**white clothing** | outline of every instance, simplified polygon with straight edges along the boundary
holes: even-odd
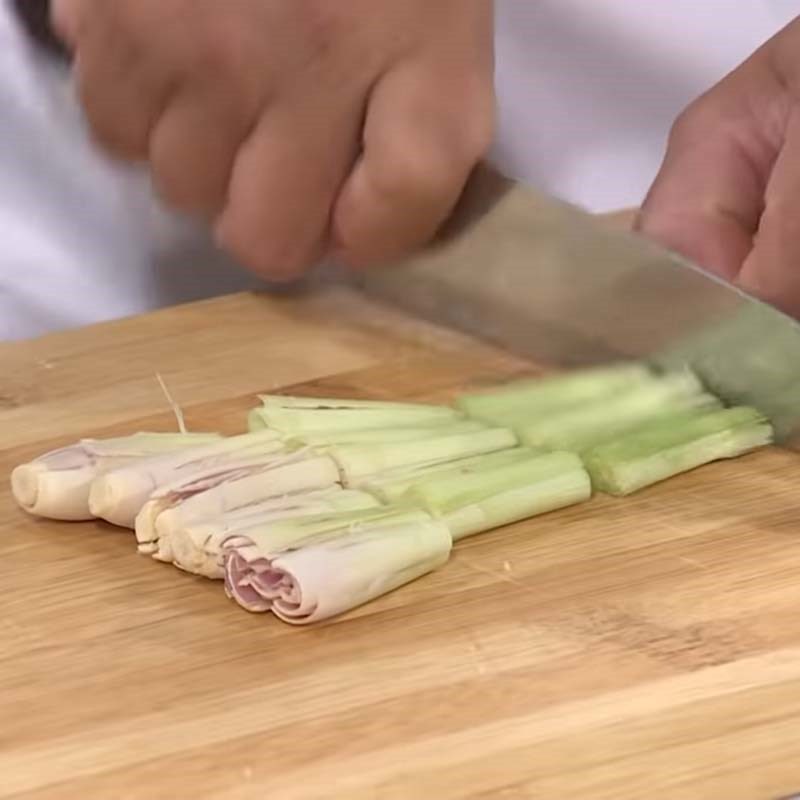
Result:
[[[627,0],[497,0],[499,133],[493,156],[508,173],[596,211],[639,203],[660,163],[666,134],[675,115],[695,96],[710,86],[800,11],[800,0],[672,0],[662,3]],[[0,259],[0,340],[28,337],[259,284],[213,250],[207,234],[177,215],[168,213],[155,201],[144,175],[106,159],[90,144],[65,74],[37,52],[23,36],[4,0],[0,0]]]
[[[493,157],[510,174],[596,212],[639,205],[656,174],[664,153],[665,141],[673,120],[688,103],[712,86],[800,12],[800,0],[668,0],[497,0],[497,82],[499,98],[499,134]]]
[[[256,279],[215,252],[208,234],[179,216],[166,212],[155,200],[145,175],[137,169],[125,168],[105,157],[89,141],[65,71],[41,54],[24,36],[5,0],[0,0],[0,279],[0,341],[40,335],[47,332],[135,314],[153,308],[211,296],[257,285]]]

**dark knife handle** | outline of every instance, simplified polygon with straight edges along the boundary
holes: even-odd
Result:
[[[58,37],[50,24],[50,0],[13,0],[13,6],[17,15],[30,37],[41,47],[50,54],[66,61],[70,60],[69,51]]]

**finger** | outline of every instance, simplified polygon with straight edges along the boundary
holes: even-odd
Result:
[[[50,8],[50,19],[52,27],[59,37],[63,39],[69,46],[74,47],[77,41],[80,29],[85,18],[87,4],[86,0],[52,0]]]
[[[337,257],[351,266],[362,267],[395,258],[432,238],[454,206],[470,173],[491,142],[494,114],[491,84],[476,80],[469,83],[462,72],[447,74],[422,62],[397,67],[377,84],[369,101],[363,137],[363,153],[337,199],[333,223],[334,246]],[[435,82],[430,78],[439,75]]]
[[[175,96],[156,124],[150,139],[149,157],[155,189],[169,205],[186,212],[214,219],[224,208],[228,185],[238,149],[247,138],[257,120],[258,104],[233,95],[222,88],[201,87],[193,91],[185,91]]]
[[[133,38],[125,35],[102,13],[80,33],[76,49],[74,68],[80,102],[94,138],[113,155],[128,159],[142,159],[147,156],[150,134],[175,86],[172,70],[156,58],[158,48],[148,49],[137,44]]]
[[[765,205],[752,252],[747,256],[739,275],[739,284],[745,289],[791,314],[800,316],[800,112],[795,111],[788,122],[783,148],[775,163],[765,193]]]
[[[690,121],[688,125],[679,123],[673,130],[662,166],[644,202],[635,224],[637,230],[728,280],[734,280],[751,248],[762,207],[764,185],[768,167],[760,165],[740,139],[722,126]]]
[[[340,102],[332,93],[326,97],[306,95],[303,106],[298,108],[287,102],[266,110],[253,133],[237,156],[229,188],[227,206],[217,226],[217,241],[257,274],[272,280],[290,280],[299,276],[325,253],[332,202],[355,157],[361,101]]]

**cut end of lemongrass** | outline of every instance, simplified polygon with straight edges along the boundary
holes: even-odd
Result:
[[[161,530],[160,543],[166,539],[169,548],[159,548],[156,556],[162,561],[168,556],[175,565],[187,572],[212,579],[220,579],[222,575],[222,542],[239,532],[258,530],[263,534],[271,529],[274,536],[284,535],[290,539],[293,526],[298,532],[307,533],[310,525],[321,520],[351,521],[370,516],[356,513],[370,510],[374,515],[376,509],[383,509],[377,500],[365,492],[346,491],[332,492],[322,490],[275,498],[271,502],[259,504],[262,510],[247,514],[232,512],[215,519],[206,519],[187,523],[181,519],[171,526],[168,532]]]
[[[13,495],[18,504],[27,510],[31,511],[35,508],[39,494],[39,481],[42,474],[46,472],[46,468],[42,465],[34,463],[27,463],[18,466],[11,472],[11,485]]]
[[[448,561],[453,540],[445,523],[429,519],[410,523],[394,522],[373,525],[360,530],[306,542],[299,548],[274,552],[263,549],[246,537],[237,537],[226,546],[224,556],[225,592],[245,609],[255,613],[271,611],[281,620],[298,625],[314,623],[348,611],[431,572]]]
[[[134,520],[134,531],[137,542],[141,544],[155,542],[158,537],[156,530],[156,521],[158,517],[164,509],[164,505],[161,500],[151,498],[141,507]]]
[[[12,471],[11,478],[12,494],[20,507],[31,515],[62,521],[85,521],[93,518],[88,505],[89,488],[96,472],[90,466],[75,470],[49,471],[46,466],[33,462],[18,466]]]
[[[179,506],[166,508],[154,518],[155,540],[155,548],[153,555],[154,559],[170,563],[174,561],[173,538],[179,536],[182,526],[182,517]]]
[[[767,419],[755,409],[742,406],[701,414],[680,414],[655,421],[652,425],[644,425],[618,440],[597,446],[584,455],[584,460],[596,490],[616,496],[625,496],[651,485],[717,460],[734,458],[772,443],[774,438],[773,430]]]

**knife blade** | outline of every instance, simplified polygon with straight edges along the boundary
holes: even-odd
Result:
[[[399,262],[363,273],[357,281],[364,291],[428,320],[448,325],[535,361],[566,369],[634,359],[645,361],[658,370],[691,367],[711,391],[730,404],[752,404],[772,420],[778,443],[795,447],[800,436],[800,323],[697,266],[631,232],[612,229],[586,211],[507,178],[485,163],[475,171],[448,223],[429,247]]]

